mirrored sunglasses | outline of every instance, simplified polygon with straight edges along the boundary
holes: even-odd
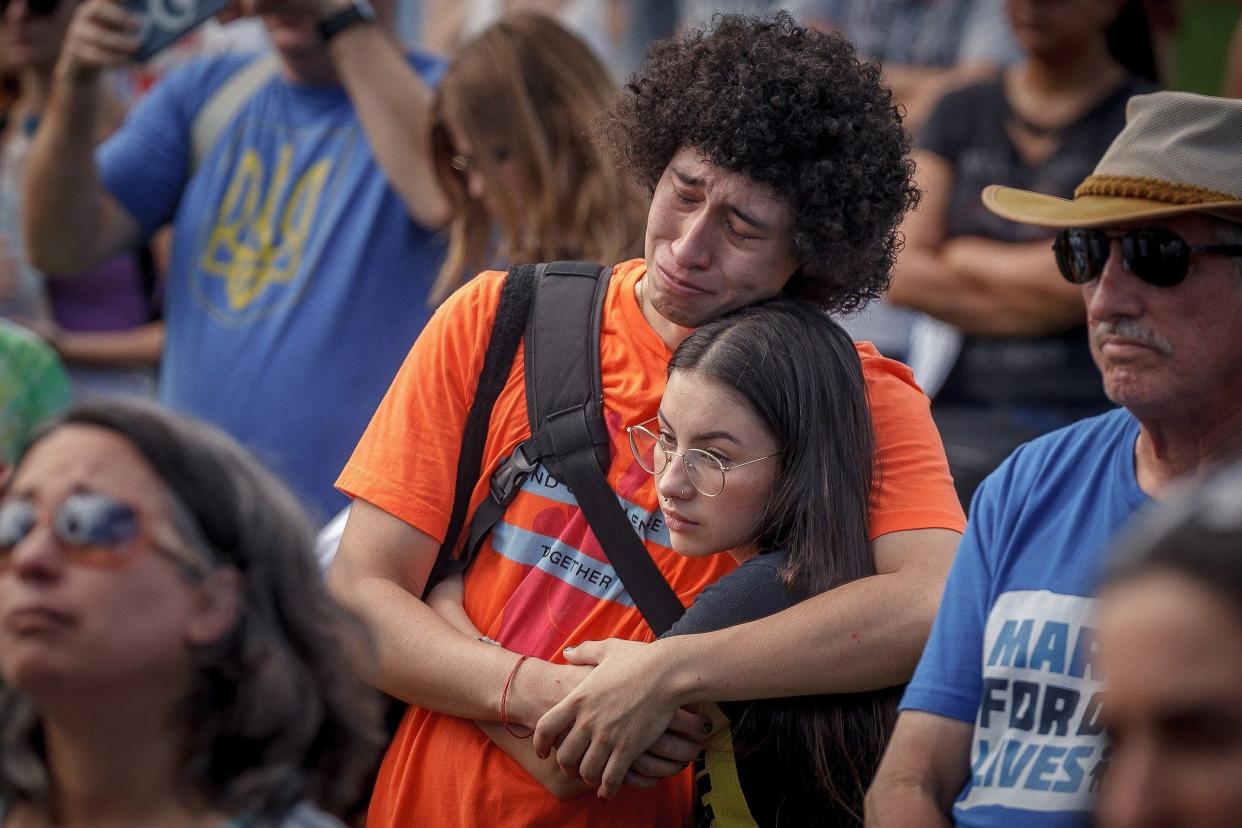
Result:
[[[1242,245],[1191,245],[1171,229],[1150,227],[1117,231],[1083,228],[1062,229],[1056,236],[1053,247],[1058,267],[1064,278],[1074,284],[1083,284],[1101,276],[1108,260],[1112,240],[1120,240],[1123,266],[1141,280],[1155,286],[1170,287],[1181,283],[1187,275],[1191,254],[1201,254],[1242,257]]]
[[[140,515],[134,507],[106,494],[95,492],[79,492],[69,496],[56,508],[50,519],[50,531],[71,562],[85,566],[108,567],[123,566],[133,559],[132,542],[138,538],[141,528]],[[15,548],[40,524],[40,510],[29,500],[13,499],[0,503],[0,572],[10,565]],[[156,549],[192,572],[201,573],[209,569],[204,556],[194,552],[171,536],[172,532],[156,530],[148,533]]]

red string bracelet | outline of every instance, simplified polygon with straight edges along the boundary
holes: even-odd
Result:
[[[531,656],[522,654],[512,668],[505,682],[502,692],[499,710],[501,722],[506,732],[518,739],[530,738],[534,731],[530,730],[524,734],[517,733],[507,718],[507,697],[514,678],[523,662]]]

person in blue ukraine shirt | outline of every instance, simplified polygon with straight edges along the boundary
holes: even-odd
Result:
[[[44,269],[72,274],[172,223],[174,231],[166,300],[167,338],[160,379],[162,402],[210,421],[232,433],[289,482],[321,521],[347,503],[331,485],[428,315],[427,297],[442,255],[434,233],[447,219],[447,207],[427,158],[431,88],[444,68],[436,59],[404,55],[390,28],[395,0],[382,0],[374,10],[363,0],[252,0],[244,11],[263,15],[274,48],[272,56],[223,55],[193,62],[165,77],[96,155],[89,143],[94,102],[104,69],[126,64],[140,43],[135,20],[116,0],[87,0],[76,12],[56,74],[52,98],[32,148],[26,198],[31,257]]]
[[[1064,278],[1083,289],[1091,351],[1109,398],[1120,408],[1041,437],[1019,448],[979,487],[925,652],[903,699],[898,723],[867,799],[867,825],[1053,826],[1090,825],[1096,796],[1109,785],[1108,686],[1096,663],[1095,597],[1111,543],[1124,524],[1178,479],[1194,477],[1242,449],[1242,243],[1242,169],[1236,162],[1236,141],[1242,130],[1242,102],[1170,91],[1130,98],[1124,128],[1070,201],[992,185],[983,191],[984,205],[1005,218],[1060,229],[1051,252]]]

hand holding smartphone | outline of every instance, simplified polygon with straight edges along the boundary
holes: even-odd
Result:
[[[135,60],[144,61],[174,42],[208,19],[223,11],[231,0],[124,0],[123,5],[130,11],[138,15],[142,21],[141,38],[142,44],[134,55]]]

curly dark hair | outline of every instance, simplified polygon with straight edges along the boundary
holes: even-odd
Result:
[[[784,292],[840,313],[859,309],[886,290],[900,241],[896,228],[906,210],[917,202],[909,140],[901,125],[901,115],[875,64],[860,63],[852,45],[841,36],[803,28],[783,11],[768,19],[720,14],[711,27],[655,44],[600,128],[603,140],[652,193],[671,158],[682,147],[695,147],[712,163],[763,183],[792,204],[797,214],[793,249],[800,266]]]

